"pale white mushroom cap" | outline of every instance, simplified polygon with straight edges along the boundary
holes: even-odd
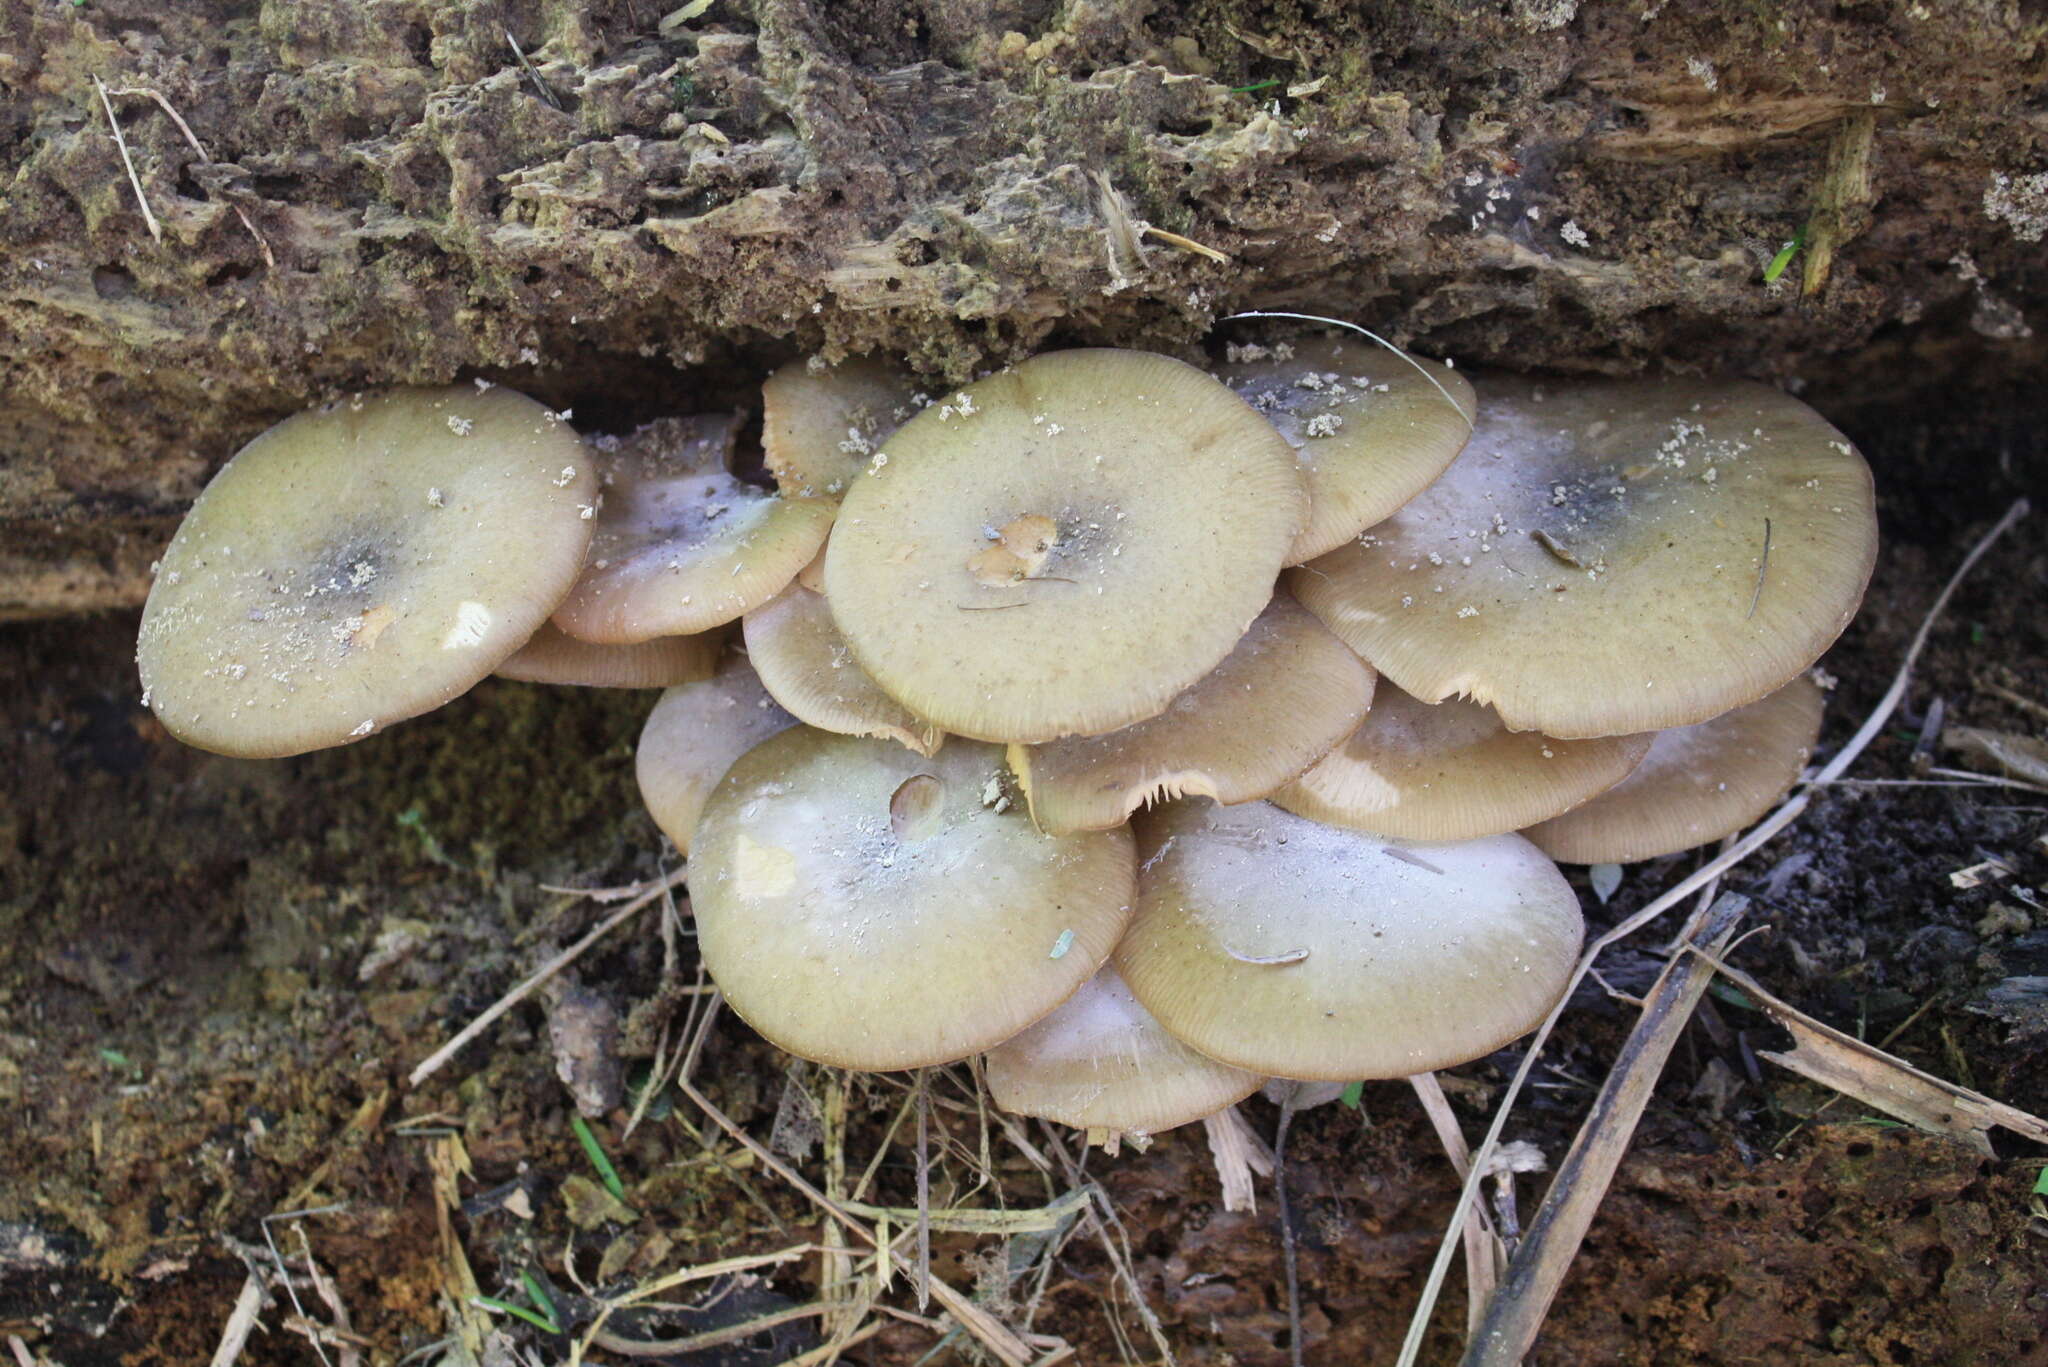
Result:
[[[645,722],[636,752],[636,778],[644,802],[657,826],[686,858],[690,852],[692,835],[707,798],[733,762],[760,743],[799,723],[773,700],[744,656],[728,655],[712,678],[666,689]]]
[[[845,496],[825,560],[826,599],[855,656],[879,685],[913,712],[958,735],[1030,743],[1115,729],[1156,714],[1224,658],[1271,596],[1273,579],[1307,514],[1307,498],[1292,453],[1274,430],[1220,382],[1171,358],[1136,351],[1080,350],[1038,356],[929,407],[890,437]]]
[[[360,739],[398,720],[431,710],[468,691],[529,639],[575,580],[590,541],[597,478],[591,457],[570,427],[539,403],[506,389],[459,386],[359,396],[291,417],[255,438],[224,466],[201,495],[164,554],[144,612],[136,653],[146,700],[173,735],[202,748],[239,756],[283,756]]]
[[[723,646],[723,633],[716,631],[687,636],[660,637],[632,645],[599,645],[572,638],[551,623],[544,623],[533,636],[495,671],[501,678],[543,684],[623,688],[665,688],[712,677]]]
[[[808,569],[773,599],[748,613],[742,623],[749,658],[771,694],[805,724],[841,734],[884,737],[924,754],[935,753],[946,737],[941,729],[915,715],[876,685],[852,654],[831,615],[826,598],[804,581],[815,579]]]
[[[1273,794],[1274,803],[1315,821],[1412,840],[1464,840],[1516,830],[1566,811],[1621,782],[1651,748],[1651,734],[1564,741],[1534,732],[1508,732],[1492,708],[1455,699],[1432,705],[1420,703],[1391,684],[1382,684],[1363,723],[1305,773]]]
[[[1656,733],[1643,762],[1616,786],[1579,807],[1523,832],[1552,858],[1571,863],[1627,863],[1687,849],[1733,834],[1763,816],[1791,787],[1807,764],[1821,728],[1824,694],[1808,675],[1803,675],[1763,699],[1703,723]]]
[[[1480,1057],[1535,1027],[1564,991],[1584,933],[1576,898],[1557,867],[1516,834],[1449,844],[1411,844],[1321,825],[1262,802],[1227,808],[1192,800],[1135,817],[1142,868],[1139,912],[1114,959],[1134,994],[1169,1032],[1211,1058],[1264,1075],[1337,1080],[1403,1077]]]
[[[1394,513],[1440,475],[1462,449],[1471,431],[1476,402],[1471,384],[1457,371],[1361,340],[1310,337],[1279,345],[1245,348],[1254,354],[1218,368],[1218,376],[1273,424],[1296,453],[1311,497],[1310,521],[1288,554],[1292,565],[1326,553]]]
[[[662,420],[641,428],[603,454],[604,490],[587,567],[553,617],[556,625],[576,638],[603,644],[631,644],[657,637],[701,633],[735,619],[777,594],[816,554],[831,526],[834,505],[822,500],[780,498],[735,478],[729,471],[734,420],[729,414]]]
[[[1276,596],[1222,663],[1175,699],[1162,714],[1101,736],[1071,737],[1033,746],[1011,745],[1009,760],[1040,827],[1052,833],[1117,827],[1142,805],[1188,796],[1206,796],[1229,804],[1264,797],[1312,764],[1358,724],[1372,701],[1376,673],[1284,592]]]
[[[917,380],[904,364],[890,357],[858,357],[827,365],[815,357],[791,361],[763,383],[763,443],[765,462],[784,496],[838,499],[862,471],[886,437],[916,412]]]
[[[1569,739],[1690,725],[1765,695],[1809,666],[1852,618],[1875,562],[1876,526],[1871,472],[1849,442],[1804,404],[1760,384],[1684,380],[1538,383],[1513,376],[1483,379],[1478,430],[1445,475],[1392,518],[1289,576],[1297,597],[1392,681],[1425,703],[1460,695],[1495,706],[1507,726]]]
[[[1003,1110],[1075,1126],[1149,1135],[1207,1117],[1249,1096],[1265,1079],[1206,1058],[1166,1033],[1136,999],[1112,966],[1106,966],[1057,1010],[1020,1034],[987,1052],[984,1071],[992,1097]]]
[[[935,1065],[985,1051],[1051,1012],[1100,968],[1131,916],[1135,873],[1129,830],[1056,837],[1041,834],[1004,790],[1001,748],[955,740],[929,759],[890,742],[797,728],[774,737],[735,762],[707,803],[692,842],[690,888],[703,960],[735,1011],[780,1049],[835,1066],[880,1071]]]

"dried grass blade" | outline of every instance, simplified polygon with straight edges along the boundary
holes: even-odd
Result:
[[[1588,1116],[1563,1161],[1463,1359],[1465,1367],[1513,1367],[1526,1357],[1621,1161],[1668,1058],[1713,976],[1708,967],[1689,956],[1676,956],[1669,963],[1646,998],[1642,1014],[1605,1081]],[[1719,948],[1727,942],[1748,905],[1748,898],[1728,893],[1695,915],[1691,939]]]
[[[2048,1144],[2048,1122],[1974,1091],[1928,1074],[1872,1045],[1822,1023],[1775,997],[1751,978],[1703,952],[1697,956],[1745,992],[1759,1009],[1794,1036],[1795,1046],[1788,1054],[1759,1050],[1757,1055],[1923,1130],[1958,1138],[1986,1156],[1993,1154],[1988,1131],[2001,1127],[2035,1143]]]

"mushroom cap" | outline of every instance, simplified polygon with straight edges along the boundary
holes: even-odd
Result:
[[[775,703],[744,656],[728,655],[712,678],[667,689],[645,722],[636,752],[636,777],[643,801],[658,827],[686,858],[690,853],[691,839],[707,798],[733,762],[766,739],[797,725],[797,720]]]
[[[1169,1036],[1134,997],[1113,966],[1106,965],[1062,1006],[1027,1030],[990,1050],[984,1058],[991,1097],[1003,1111],[1048,1119],[1073,1126],[1151,1135],[1214,1114],[1254,1093],[1265,1079],[1211,1060]]]
[[[703,960],[733,1008],[778,1048],[833,1066],[882,1071],[941,1064],[989,1049],[1052,1011],[1100,968],[1131,917],[1135,872],[1129,831],[1043,836],[1003,793],[1001,749],[956,741],[929,759],[892,743],[798,728],[776,736],[735,762],[707,803],[693,840],[691,891]]]
[[[1138,913],[1114,960],[1135,995],[1168,1031],[1210,1057],[1258,1073],[1310,1080],[1406,1077],[1482,1056],[1533,1028],[1564,991],[1584,932],[1575,896],[1556,866],[1523,838],[1511,834],[1449,844],[1409,844],[1321,825],[1262,802],[1232,808],[1188,801],[1136,817],[1142,868]]]
[[[1363,723],[1309,770],[1273,794],[1275,804],[1318,822],[1410,840],[1454,841],[1510,832],[1564,811],[1620,783],[1651,748],[1651,733],[1563,742],[1536,732],[1508,732],[1492,708],[1455,699],[1432,705],[1420,703],[1390,684],[1381,686]]]
[[[1270,597],[1273,579],[1306,516],[1307,499],[1291,452],[1275,431],[1218,381],[1169,357],[1128,351],[1080,350],[1043,355],[987,378],[914,418],[890,439],[847,493],[825,560],[825,584],[832,612],[856,657],[880,686],[917,714],[958,735],[1029,743],[1112,730],[1154,715],[1224,658]]]
[[[838,499],[864,469],[883,440],[916,411],[918,380],[901,361],[882,357],[859,357],[828,365],[815,357],[791,361],[763,384],[764,423],[762,437],[766,465],[784,496]]]
[[[1054,833],[1119,826],[1139,807],[1194,794],[1233,804],[1263,797],[1306,769],[1360,722],[1372,700],[1376,673],[1286,594],[1277,594],[1221,664],[1185,691],[1160,715],[1101,736],[1066,738],[1034,746],[1011,745],[1008,759],[1040,828]]]
[[[657,638],[632,645],[607,646],[581,641],[545,622],[527,642],[498,668],[497,675],[511,680],[545,684],[627,688],[662,688],[709,679],[715,671],[723,644],[721,632]]]
[[[780,498],[739,480],[728,471],[735,420],[730,414],[663,420],[642,427],[605,454],[605,487],[587,567],[553,617],[555,624],[573,637],[601,644],[631,644],[656,637],[700,633],[733,620],[775,595],[815,556],[831,526],[834,505],[822,500]]]
[[[1806,674],[1758,701],[1703,723],[1656,733],[1643,762],[1618,785],[1573,810],[1523,831],[1526,836],[1555,860],[1578,864],[1635,862],[1694,847],[1740,831],[1765,814],[1797,780],[1808,761],[1820,731],[1824,702],[1822,689]]]
[[[1293,589],[1336,633],[1398,685],[1426,703],[1461,694],[1495,707],[1508,727],[1570,739],[1654,730],[1699,722],[1777,689],[1813,662],[1853,616],[1875,561],[1876,527],[1870,470],[1846,440],[1806,405],[1759,384],[1685,380],[1542,384],[1504,376],[1484,381],[1478,428],[1463,454],[1430,489],[1363,537],[1293,573]]]
[[[460,386],[359,396],[290,417],[250,441],[209,482],[164,554],[142,618],[137,657],[146,700],[174,736],[229,756],[277,757],[345,743],[451,701],[493,671],[531,637],[575,579],[589,543],[597,474],[576,433],[542,405],[507,389]]]
[[[1310,520],[1289,552],[1288,564],[1299,564],[1334,549],[1392,514],[1442,474],[1466,443],[1476,402],[1471,384],[1455,370],[1368,343],[1328,337],[1300,339],[1277,347],[1232,348],[1235,359],[1217,370],[1218,376],[1271,422],[1295,451],[1311,496]]]
[[[887,738],[925,755],[935,753],[946,737],[942,730],[910,712],[876,685],[855,659],[834,622],[826,598],[803,581],[812,577],[807,570],[772,600],[748,613],[742,623],[749,658],[771,695],[800,720],[820,729],[841,734]]]

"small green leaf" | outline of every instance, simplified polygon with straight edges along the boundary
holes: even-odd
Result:
[[[1793,238],[1785,243],[1766,268],[1763,274],[1763,282],[1772,283],[1778,280],[1804,246],[1806,239],[1806,229],[1803,225],[1795,234]]]
[[[1339,1100],[1346,1107],[1355,1110],[1361,1109],[1362,1099],[1363,1081],[1353,1081],[1346,1086],[1340,1095]]]
[[[2044,1167],[2037,1172],[2036,1179],[2032,1188],[2032,1193],[2036,1195],[2048,1196],[2048,1167]]]
[[[514,1316],[550,1335],[559,1336],[562,1332],[558,1324],[551,1319],[526,1308],[493,1298],[479,1296],[472,1298],[472,1303],[479,1307]]]
[[[597,1172],[605,1187],[615,1199],[623,1202],[625,1198],[625,1189],[621,1179],[596,1136],[581,1115],[571,1114],[572,1129],[593,1167]]]
[[[1711,994],[1723,1001],[1742,1009],[1753,1011],[1759,1010],[1754,1003],[1739,989],[1725,982],[1715,981],[1710,988]]]
[[[551,1321],[558,1320],[556,1309],[552,1300],[542,1285],[529,1269],[521,1268],[520,1276],[531,1300]]]
[[[131,1061],[121,1050],[103,1047],[97,1051],[102,1060],[110,1066],[119,1069],[127,1069],[133,1066]]]
[[[1282,81],[1277,78],[1272,78],[1245,86],[1231,88],[1231,93],[1251,93],[1264,89],[1281,85]]]

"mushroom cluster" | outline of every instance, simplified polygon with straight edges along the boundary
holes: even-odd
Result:
[[[1562,992],[1583,936],[1577,898],[1553,861],[1616,863],[1685,849],[1744,826],[1796,779],[1819,728],[1820,694],[1804,673],[1852,616],[1875,560],[1870,472],[1848,442],[1799,402],[1743,383],[1484,381],[1390,350],[1321,338],[1232,348],[1214,372],[1148,353],[1085,349],[1041,355],[934,401],[906,368],[878,359],[787,366],[764,386],[763,455],[775,492],[733,474],[734,419],[698,417],[581,444],[556,415],[503,390],[410,392],[331,406],[259,436],[210,486],[163,560],[138,651],[150,703],[176,735],[233,754],[284,754],[355,738],[447,700],[493,670],[536,680],[667,687],[641,736],[637,776],[654,820],[686,856],[703,960],[734,1009],[782,1049],[849,1069],[910,1069],[982,1054],[999,1104],[1101,1132],[1150,1133],[1215,1113],[1274,1078],[1349,1080],[1409,1076],[1485,1054],[1532,1028]]]

